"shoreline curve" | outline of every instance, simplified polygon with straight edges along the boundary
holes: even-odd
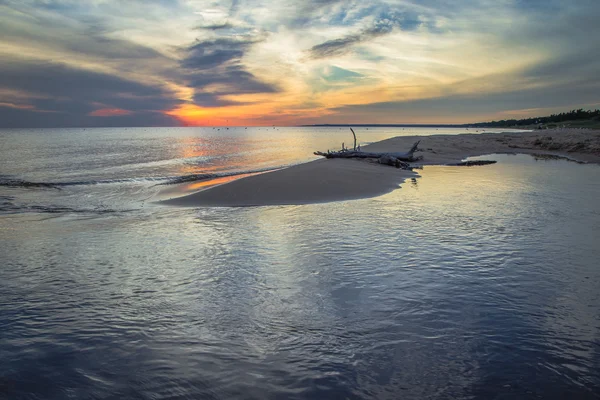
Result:
[[[189,207],[233,207],[256,206],[299,205],[370,198],[388,193],[398,188],[406,179],[417,177],[417,173],[356,159],[321,159],[269,172],[248,176],[186,195],[158,202],[167,205]],[[405,151],[417,140],[422,140],[417,154],[424,158],[412,165],[446,165],[460,162],[466,158],[491,154],[538,154],[562,157],[585,163],[600,163],[600,131],[576,129],[561,129],[521,132],[418,136],[398,136],[368,145],[363,148],[375,152],[386,152]]]

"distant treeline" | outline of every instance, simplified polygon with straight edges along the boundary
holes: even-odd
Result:
[[[566,122],[585,120],[600,120],[600,110],[588,110],[578,109],[576,110],[572,110],[568,112],[558,114],[554,114],[544,117],[537,117],[517,120],[517,119],[504,120],[473,124],[469,124],[469,126],[480,127],[499,127],[522,126],[536,125],[555,124]]]

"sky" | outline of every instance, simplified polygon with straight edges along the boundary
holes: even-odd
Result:
[[[0,0],[0,127],[193,126],[253,126],[323,124],[464,123],[545,115],[577,108],[600,107],[600,0],[227,0]]]

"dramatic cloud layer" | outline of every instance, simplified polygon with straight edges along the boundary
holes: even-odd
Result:
[[[117,2],[113,0],[0,0],[0,127],[207,125],[253,125],[327,123],[455,123],[548,113],[575,107],[598,107],[600,103],[600,23],[600,3],[596,0],[375,0],[299,0],[277,1],[255,0],[166,0]]]

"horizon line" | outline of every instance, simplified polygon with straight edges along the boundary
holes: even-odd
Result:
[[[388,124],[367,123],[355,124],[348,123],[332,124],[311,124],[289,125],[179,125],[165,126],[161,125],[151,126],[146,126],[142,125],[136,126],[62,126],[34,127],[30,126],[12,127],[0,127],[0,129],[103,129],[126,128],[252,128],[301,127],[444,127],[453,128],[451,127],[464,128],[475,127],[480,124],[487,124],[490,122],[474,122],[476,123],[456,124],[429,124],[425,123],[411,124],[394,123]],[[491,125],[486,128],[493,128]],[[499,126],[499,128],[507,128],[505,127]]]

